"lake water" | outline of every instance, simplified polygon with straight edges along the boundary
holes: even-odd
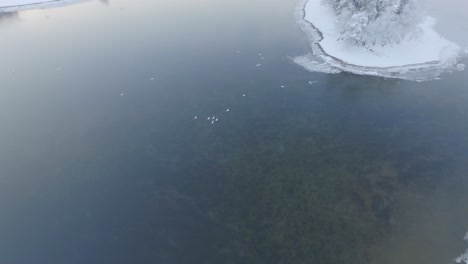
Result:
[[[304,34],[294,19],[295,1],[214,1],[111,0],[87,2],[60,8],[0,14],[0,125],[0,263],[28,264],[161,263],[423,263],[434,264],[449,263],[467,248],[463,238],[468,226],[468,74],[464,71],[444,74],[441,80],[420,83],[345,74],[310,73],[292,62],[291,58],[310,52]]]

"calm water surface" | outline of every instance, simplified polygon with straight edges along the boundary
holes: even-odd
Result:
[[[448,263],[466,248],[462,239],[468,227],[468,76],[465,71],[445,74],[441,80],[419,83],[342,74],[332,75],[306,72],[289,59],[308,52],[308,45],[293,16],[295,1],[215,1],[111,0],[88,2],[61,8],[0,14],[0,257],[0,263],[26,264],[75,263],[310,263]]]

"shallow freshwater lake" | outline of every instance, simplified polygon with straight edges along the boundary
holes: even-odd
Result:
[[[468,75],[465,71],[442,74],[441,80],[417,82],[352,75],[312,73],[293,63],[292,58],[309,52],[308,43],[294,17],[296,2],[275,0],[231,1],[108,0],[86,2],[63,7],[0,14],[0,263],[24,264],[181,263],[319,263],[437,264],[450,263],[467,248],[463,238],[468,228]],[[457,32],[446,33],[464,40]],[[441,20],[441,28],[447,28],[447,23]]]

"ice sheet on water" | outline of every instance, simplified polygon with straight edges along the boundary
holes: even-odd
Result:
[[[297,64],[303,67],[307,70],[312,72],[333,73],[338,73],[343,72],[337,68],[336,68],[324,61],[320,62],[316,61],[320,59],[321,58],[316,57],[312,54],[305,54],[307,55],[300,56],[293,58],[293,61]]]

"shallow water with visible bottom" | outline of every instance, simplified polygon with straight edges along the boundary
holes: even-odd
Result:
[[[466,72],[446,73],[440,80],[420,83],[345,74],[310,73],[292,62],[291,58],[309,52],[305,37],[293,17],[295,3],[284,1],[139,1],[111,0],[89,2],[53,9],[34,10],[0,15],[0,28],[2,61],[0,68],[0,263],[7,263],[285,263],[449,263],[467,248],[462,239],[468,228],[468,93]]]

